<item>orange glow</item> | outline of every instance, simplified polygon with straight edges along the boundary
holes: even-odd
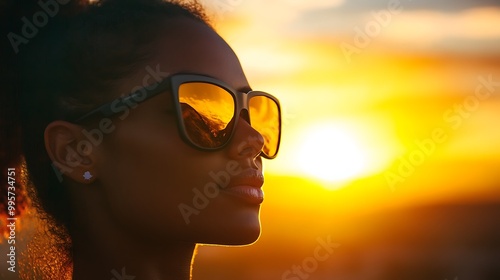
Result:
[[[473,205],[478,210],[484,205],[499,203],[500,130],[493,128],[500,116],[500,67],[500,35],[499,30],[500,8],[484,6],[459,10],[408,8],[409,2],[403,2],[401,13],[392,15],[391,22],[381,28],[380,35],[369,37],[367,46],[355,45],[356,27],[363,29],[378,10],[362,6],[344,13],[334,13],[336,9],[349,1],[332,1],[330,8],[316,9],[321,1],[295,6],[285,1],[278,1],[280,6],[254,1],[245,1],[217,22],[216,28],[238,54],[252,88],[269,92],[279,98],[283,108],[284,122],[282,144],[277,160],[263,162],[267,172],[265,187],[266,199],[262,211],[263,233],[256,245],[229,253],[222,248],[203,247],[200,256],[206,266],[199,268],[198,277],[205,273],[216,275],[217,265],[222,259],[245,271],[250,261],[257,272],[244,279],[283,279],[283,273],[293,265],[298,264],[314,249],[316,237],[331,235],[341,241],[338,259],[325,262],[309,279],[374,279],[365,275],[357,277],[367,267],[384,270],[385,258],[394,257],[389,251],[396,244],[408,244],[426,235],[452,237],[474,235],[471,231],[457,229],[459,224],[450,224],[449,234],[428,222],[442,210],[424,211],[433,205]],[[489,97],[474,103],[473,95],[481,85],[480,78],[494,80]],[[374,254],[373,262],[345,263],[365,254]],[[443,142],[429,143],[436,128],[443,132]],[[347,58],[341,48],[343,42],[357,47]],[[394,187],[388,182],[388,173],[399,177]],[[408,253],[408,258],[417,258],[416,248],[408,247]],[[381,249],[374,250],[370,244],[381,241],[384,245]],[[453,279],[456,275],[440,275],[432,279]],[[486,214],[474,219],[483,222],[493,217]],[[443,243],[428,242],[426,247],[439,248]],[[398,236],[402,225],[412,230]],[[427,142],[427,151],[421,144]],[[376,279],[394,279],[382,276]]]
[[[253,88],[270,92],[279,98],[283,107],[284,128],[281,150],[277,159],[264,162],[268,174],[297,178],[334,190],[345,189],[340,196],[349,193],[349,200],[368,191],[373,201],[372,210],[380,210],[388,206],[387,195],[394,192],[399,195],[397,205],[406,206],[433,201],[448,200],[452,197],[489,197],[488,193],[498,193],[495,183],[499,162],[500,134],[490,128],[493,119],[499,119],[498,86],[494,88],[490,98],[480,101],[478,108],[459,117],[460,127],[455,127],[451,118],[460,113],[457,108],[480,87],[479,76],[485,79],[490,75],[494,81],[500,81],[500,56],[498,42],[500,35],[498,30],[487,26],[499,26],[500,7],[478,7],[455,12],[446,12],[429,9],[403,9],[400,14],[393,14],[390,23],[365,47],[361,47],[347,59],[340,46],[344,41],[354,45],[355,27],[364,27],[374,17],[371,10],[346,16],[343,21],[325,28],[336,17],[308,18],[307,22],[298,15],[311,13],[319,2],[287,10],[282,14],[272,5],[264,9],[258,2],[244,2],[217,23],[217,29],[237,53]],[[432,154],[426,155],[421,164],[412,168],[411,176],[400,176],[400,183],[394,190],[386,180],[388,172],[397,171],[408,156],[419,149],[417,143],[428,138],[437,127],[443,129],[447,140],[438,144]],[[347,2],[334,2],[329,12]],[[487,46],[475,40],[493,40]],[[454,178],[455,173],[462,175],[460,180]],[[331,206],[328,211],[335,211],[336,207]],[[304,26],[295,25],[299,20]],[[317,26],[308,30],[305,26]],[[293,208],[292,198],[288,204]],[[318,193],[309,193],[314,198]],[[458,111],[450,115],[449,110]]]
[[[358,1],[336,0],[295,1],[289,0],[269,1],[257,0],[227,1],[211,1],[224,4],[224,8],[212,6],[216,29],[238,55],[252,89],[269,92],[280,99],[283,111],[283,131],[278,158],[263,161],[266,174],[264,187],[265,197],[261,212],[262,236],[253,246],[233,248],[201,246],[194,267],[194,280],[231,279],[249,280],[262,279],[311,279],[320,280],[343,279],[412,279],[453,279],[480,278],[483,271],[466,270],[475,261],[499,255],[498,241],[500,206],[500,6],[496,4],[459,8],[460,4],[476,1],[456,1],[457,7],[446,4],[453,1],[399,1],[404,4],[400,13],[392,15],[389,24],[381,25],[379,35],[365,37],[366,45],[357,44],[357,27],[362,31],[373,18],[373,13],[386,8],[388,1]],[[284,272],[312,257],[319,238],[329,237],[342,245],[306,277],[283,277]],[[455,263],[438,275],[423,274],[366,276],[374,271],[399,272],[403,263],[440,265],[443,260],[450,257],[467,262]],[[351,44],[355,50],[347,56],[341,49],[343,43]],[[442,141],[432,141],[435,129],[442,131]],[[469,240],[481,240],[480,245],[468,244]],[[357,2],[349,9],[341,9],[351,2]],[[373,8],[372,3],[383,3],[381,7]],[[476,92],[481,92],[485,98],[476,98]],[[490,262],[498,265],[498,258]]]

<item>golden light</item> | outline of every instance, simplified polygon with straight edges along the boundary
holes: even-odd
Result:
[[[298,154],[299,163],[303,171],[314,178],[329,183],[340,183],[348,181],[361,175],[367,171],[369,159],[369,153],[367,148],[358,140],[356,135],[346,127],[340,125],[330,124],[322,124],[310,128],[308,132],[304,134],[305,138]]]

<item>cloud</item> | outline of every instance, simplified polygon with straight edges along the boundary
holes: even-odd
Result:
[[[330,9],[343,5],[345,0],[312,0],[308,1],[294,0],[275,0],[271,1],[261,0],[202,0],[203,5],[208,9],[210,13],[215,15],[215,21],[222,21],[236,17],[244,17],[252,20],[253,23],[271,22],[275,25],[281,25],[295,19],[302,14],[313,10]]]
[[[452,14],[433,11],[409,11],[403,13],[381,33],[380,37],[376,38],[376,43],[405,45],[408,49],[416,48],[437,51],[449,51],[451,50],[463,52],[490,53],[498,53],[500,50],[500,29],[493,26],[500,26],[500,8],[475,8]]]
[[[500,7],[500,2],[497,0],[438,0],[440,1],[432,0],[391,0],[399,2],[407,11],[412,10],[431,10],[443,12],[456,12],[468,9],[483,7]],[[341,6],[332,10],[342,13],[364,12],[374,10],[386,9],[390,0],[373,0],[369,1],[359,0],[348,0]]]
[[[365,29],[368,23],[374,20],[374,12],[386,11],[388,1],[363,2],[365,7],[356,12],[339,12],[347,6],[354,5],[351,1],[337,0],[330,1],[322,0],[311,1],[283,0],[270,1],[256,0],[219,0],[238,4],[221,19],[217,29],[243,57],[251,58],[244,62],[249,69],[263,68],[262,61],[266,61],[266,74],[291,71],[303,67],[304,61],[294,57],[304,53],[297,44],[310,38],[329,43],[332,52],[341,50],[337,47],[342,41],[354,45],[355,29]],[[459,52],[499,54],[500,50],[500,29],[496,28],[500,25],[500,4],[495,7],[489,7],[490,1],[482,0],[476,2],[466,1],[457,1],[454,8],[445,8],[451,1],[444,0],[437,4],[429,1],[401,0],[402,12],[391,15],[390,22],[382,27],[379,34],[373,37],[366,49],[386,51],[399,50],[406,52],[418,51],[431,52],[455,51]],[[379,7],[383,8],[372,10],[366,7]],[[271,64],[270,61],[279,61],[279,64]],[[417,7],[426,7],[429,9],[417,9]],[[352,1],[361,5],[358,0]],[[453,9],[458,11],[448,12]]]
[[[500,26],[500,9],[496,8],[477,8],[454,14],[450,14],[430,11],[416,11],[406,12],[393,21],[395,23],[387,27],[387,36],[396,40],[400,39],[409,40],[413,40],[410,38],[419,38],[429,40],[435,40],[451,38],[476,39],[495,39],[500,37],[500,29],[493,26]]]
[[[468,9],[453,13],[434,10],[409,10],[403,9],[400,13],[388,15],[389,19],[381,28],[377,35],[371,38],[373,45],[380,44],[405,44],[405,48],[426,48],[438,46],[448,49],[465,49],[471,50],[485,47],[492,50],[500,51],[498,42],[500,38],[500,29],[494,27],[500,26],[500,7],[481,7]],[[288,30],[296,34],[313,35],[335,39],[341,38],[351,44],[356,34],[356,29],[366,30],[367,26],[375,21],[375,13],[388,13],[388,10],[377,10],[346,14],[339,14],[330,9],[326,10],[310,12],[294,22],[289,26]]]

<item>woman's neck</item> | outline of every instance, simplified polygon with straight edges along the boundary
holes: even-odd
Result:
[[[75,209],[70,232],[73,245],[73,280],[86,280],[90,279],[97,280],[130,280],[134,279],[163,280],[191,280],[191,265],[196,244],[191,242],[181,242],[167,236],[163,240],[158,240],[158,233],[153,241],[154,234],[150,234],[145,230],[141,229],[140,222],[132,229],[118,224],[105,209],[98,207],[104,203],[96,203],[100,199],[95,197],[93,207],[84,204]]]
[[[137,279],[160,280],[187,280],[191,279],[191,266],[195,244],[173,244],[169,246],[163,246],[152,249],[148,246],[136,246],[139,244],[132,244],[124,242],[119,242],[119,238],[113,238],[99,242],[91,242],[79,237],[73,239],[73,280],[99,279],[112,280],[130,280]]]

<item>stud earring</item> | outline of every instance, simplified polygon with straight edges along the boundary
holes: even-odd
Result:
[[[83,174],[83,178],[88,181],[94,176],[88,171],[87,171]]]

